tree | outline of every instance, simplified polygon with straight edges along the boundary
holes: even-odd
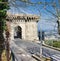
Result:
[[[51,12],[53,11],[46,8],[46,3],[45,4],[45,8],[44,9],[49,13],[53,15],[56,20],[57,18],[56,22],[58,25],[58,33],[60,36],[60,0],[51,0],[52,2],[51,1],[50,6],[54,9],[55,13],[53,12]],[[48,6],[50,5],[48,4],[47,4]],[[44,1],[46,2],[46,0]]]
[[[3,33],[5,29],[5,22],[7,14],[6,16],[7,9],[9,8],[7,1],[8,3],[8,0],[0,0],[0,61],[3,61],[1,59],[1,55],[3,51],[4,47],[3,43],[4,45],[4,38]]]

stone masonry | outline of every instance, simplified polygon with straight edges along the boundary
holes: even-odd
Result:
[[[10,35],[11,39],[14,40],[14,32],[16,31],[15,28],[15,27],[20,26],[22,31],[21,33],[22,35],[22,39],[27,40],[33,41],[38,40],[38,34],[37,27],[37,23],[39,19],[39,16],[35,15],[27,14],[29,15],[25,14],[17,14],[13,15],[9,13],[8,14],[8,15],[6,19],[7,21],[8,24],[9,22]]]

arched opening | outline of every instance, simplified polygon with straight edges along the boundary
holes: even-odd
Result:
[[[18,38],[22,39],[22,28],[19,26],[18,26],[14,28],[14,38]]]

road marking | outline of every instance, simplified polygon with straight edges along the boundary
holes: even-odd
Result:
[[[60,61],[60,55],[56,54],[57,55],[53,55],[52,58],[53,59],[59,61]]]

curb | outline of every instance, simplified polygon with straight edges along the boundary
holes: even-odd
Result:
[[[55,50],[60,51],[60,48],[56,48],[45,44],[42,44],[43,46],[48,47]]]

